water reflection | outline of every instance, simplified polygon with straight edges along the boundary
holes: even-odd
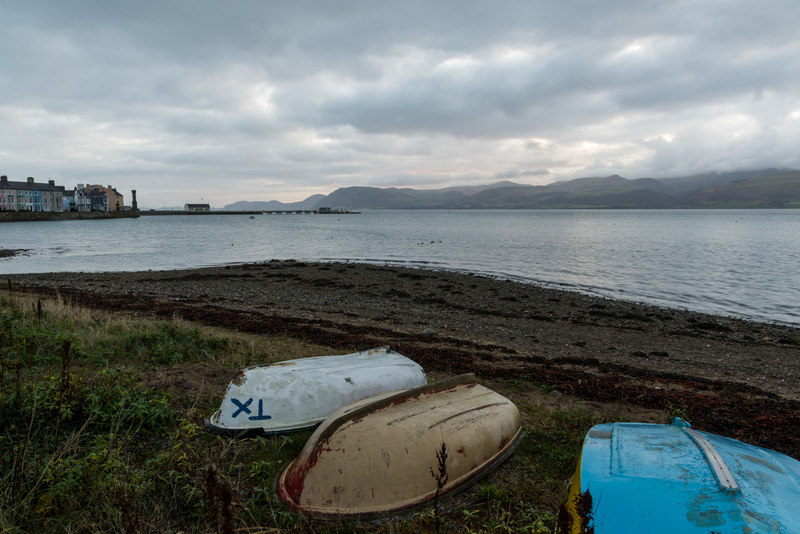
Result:
[[[148,217],[102,221],[63,221],[0,224],[0,247],[31,249],[31,255],[0,259],[0,273],[168,269],[284,259],[370,262],[442,268],[498,276],[582,290],[613,297],[710,312],[800,324],[800,268],[800,210],[564,210],[504,211],[370,211],[357,215],[259,215],[253,219],[240,215]]]

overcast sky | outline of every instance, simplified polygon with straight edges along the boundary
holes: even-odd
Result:
[[[800,4],[797,0],[473,1],[211,1],[7,0],[0,5],[0,173],[18,181],[30,176],[72,187],[78,183],[111,184],[128,197],[137,188],[140,207],[163,207],[203,201],[217,208],[237,200],[298,200],[353,185],[431,188],[489,183],[504,179],[533,185],[586,176],[662,177],[773,166],[800,169]]]

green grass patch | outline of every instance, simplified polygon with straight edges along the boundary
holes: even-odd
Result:
[[[410,532],[553,532],[566,481],[572,476],[585,432],[603,418],[591,412],[524,405],[527,436],[510,460],[478,485],[432,509],[384,522],[312,522],[288,510],[274,494],[274,481],[283,466],[296,456],[310,435],[310,431],[268,438],[229,440],[206,431],[202,420],[217,408],[228,379],[238,369],[253,364],[331,353],[330,349],[292,338],[249,335],[172,320],[158,321],[77,308],[57,299],[43,300],[0,291],[0,532]],[[211,377],[220,375],[213,387],[185,387],[168,377],[188,375],[199,368]],[[502,384],[508,397],[534,390],[548,393],[532,382],[521,380]]]

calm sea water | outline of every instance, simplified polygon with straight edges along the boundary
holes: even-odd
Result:
[[[517,210],[480,211],[370,211],[355,215],[255,215],[161,216],[119,220],[6,223],[0,225],[0,247],[31,250],[28,255],[0,260],[0,274],[36,272],[158,270],[283,259],[311,261],[345,261],[425,267],[483,274],[577,290],[604,296],[692,310],[800,325],[800,210]]]

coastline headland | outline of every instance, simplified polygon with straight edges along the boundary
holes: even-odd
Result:
[[[595,403],[624,403],[650,409],[678,410],[698,428],[800,456],[800,328],[643,305],[487,277],[442,271],[348,263],[306,263],[291,261],[270,262],[174,271],[5,275],[3,282],[10,290],[62,296],[83,306],[111,309],[157,317],[174,317],[253,333],[286,335],[348,350],[387,345],[419,362],[426,370],[451,373],[473,372],[488,379],[521,380]]]
[[[0,222],[27,222],[61,220],[93,220],[131,218],[137,218],[141,216],[174,216],[185,215],[196,216],[203,215],[207,216],[214,215],[343,215],[361,214],[357,211],[332,209],[317,209],[315,210],[269,210],[247,211],[194,211],[172,210],[133,210],[110,212],[41,212],[19,211],[0,211]]]

